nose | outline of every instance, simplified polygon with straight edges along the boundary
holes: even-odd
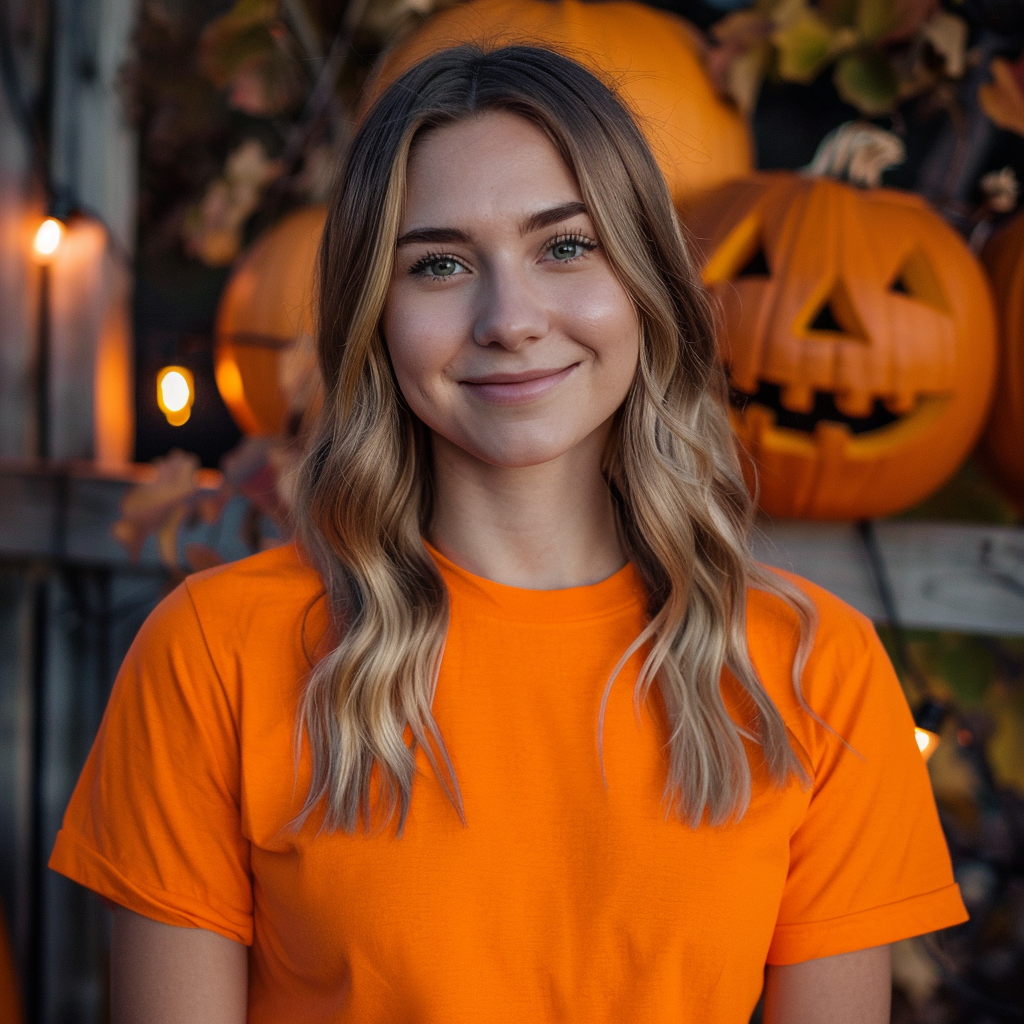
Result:
[[[543,338],[549,331],[549,319],[546,307],[535,284],[531,282],[529,273],[521,268],[509,266],[492,267],[486,275],[473,328],[473,340],[483,347],[497,345],[509,351],[517,351],[529,342]]]

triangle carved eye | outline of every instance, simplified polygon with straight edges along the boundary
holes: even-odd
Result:
[[[931,262],[920,249],[915,249],[906,257],[888,288],[890,293],[902,295],[927,305],[940,312],[950,313],[950,305],[944,288]]]
[[[746,263],[738,272],[735,278],[752,277],[770,277],[771,273],[763,247],[759,245],[751,257]]]
[[[848,340],[867,342],[868,336],[859,317],[855,306],[844,283],[840,280],[834,283],[831,289],[806,321],[803,330],[813,335],[826,335],[834,339],[838,336]]]
[[[809,329],[815,331],[822,331],[838,333],[845,333],[836,316],[830,301],[827,301],[819,310],[813,321],[809,325]]]

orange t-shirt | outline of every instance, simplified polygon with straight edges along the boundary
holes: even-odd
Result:
[[[653,702],[636,717],[632,696],[640,655],[629,662],[611,692],[604,731],[604,782],[597,740],[599,703],[612,667],[644,625],[644,594],[632,566],[593,586],[551,591],[515,589],[475,577],[435,554],[451,594],[451,624],[433,707],[464,794],[464,827],[422,757],[404,835],[323,833],[314,819],[297,832],[288,826],[301,806],[310,776],[306,755],[294,766],[295,706],[309,668],[310,633],[325,622],[320,580],[291,545],[188,578],[148,619],[128,655],[56,844],[50,866],[129,909],[171,925],[203,927],[251,946],[249,1022],[475,1023],[568,1021],[745,1024],[760,993],[764,963],[786,964],[890,942],[965,920],[907,704],[869,621],[827,593],[803,583],[820,611],[820,627],[803,685],[809,703],[850,747],[798,707],[790,681],[796,619],[782,601],[754,591],[748,596],[749,641],[755,665],[813,769],[813,786],[774,789],[755,768],[751,806],[739,823],[693,829],[664,813],[665,734]]]

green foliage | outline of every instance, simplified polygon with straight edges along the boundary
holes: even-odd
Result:
[[[837,63],[834,75],[835,84],[841,97],[866,115],[875,116],[891,110],[895,104],[899,94],[899,82],[892,64],[880,50],[867,47],[845,55]]]
[[[712,33],[719,45],[709,58],[709,69],[723,91],[729,93],[744,110],[752,109],[761,80],[767,75],[802,84],[810,83],[834,64],[834,80],[841,97],[868,117],[891,112],[901,100],[933,90],[963,75],[967,33],[964,21],[929,0],[759,0],[752,9],[735,12],[714,25]],[[750,52],[768,45],[767,59],[750,60]]]

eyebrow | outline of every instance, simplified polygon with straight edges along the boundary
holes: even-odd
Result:
[[[585,204],[579,200],[567,202],[532,214],[520,224],[520,234],[524,235],[587,212]],[[428,227],[409,231],[397,239],[396,248],[413,243],[470,243],[471,239],[468,233],[456,228]]]

